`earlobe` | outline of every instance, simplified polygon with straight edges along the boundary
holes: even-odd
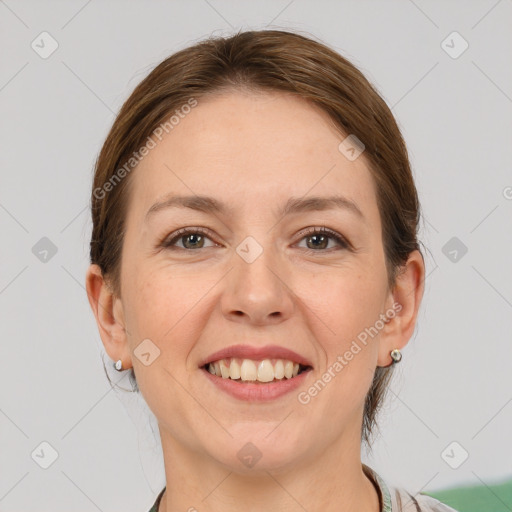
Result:
[[[122,304],[119,298],[115,297],[107,282],[106,282],[98,265],[93,264],[89,266],[86,275],[86,289],[90,305],[96,320],[100,336],[108,356],[115,362],[121,359],[124,370],[131,366],[131,358],[124,323],[124,318]]]
[[[419,250],[415,250],[409,256],[407,261],[396,278],[395,286],[390,293],[389,301],[393,304],[394,315],[381,332],[379,346],[378,366],[385,367],[389,366],[394,362],[390,352],[396,349],[401,350],[408,342],[413,334],[424,290],[424,282],[425,270],[423,257]]]

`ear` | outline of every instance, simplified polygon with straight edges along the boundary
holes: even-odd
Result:
[[[131,367],[131,354],[129,349],[125,327],[123,306],[120,298],[116,297],[113,293],[109,285],[103,277],[100,267],[96,263],[89,266],[86,275],[86,289],[90,305],[95,317],[103,344],[108,355],[114,361],[121,359],[123,364],[123,369],[127,369]]]
[[[388,298],[388,312],[394,311],[394,316],[388,314],[390,321],[386,323],[380,334],[378,362],[378,366],[386,367],[391,365],[393,361],[389,353],[394,349],[402,349],[409,341],[414,331],[418,312],[424,292],[424,283],[425,269],[423,257],[419,251],[415,250],[409,256],[408,260],[397,277],[395,285]]]

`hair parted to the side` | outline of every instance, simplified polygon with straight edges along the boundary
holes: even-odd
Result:
[[[130,195],[131,172],[112,187],[105,187],[118,171],[147,140],[165,119],[192,99],[200,103],[202,97],[231,89],[241,89],[249,91],[277,91],[294,94],[315,105],[326,112],[342,136],[355,135],[365,146],[364,157],[374,180],[382,226],[382,236],[390,289],[412,250],[420,250],[417,233],[420,216],[420,205],[410,166],[407,149],[393,114],[377,91],[357,68],[341,55],[322,43],[297,33],[278,30],[241,31],[229,37],[211,37],[171,55],[154,68],[136,88],[122,107],[106,139],[96,162],[91,203],[93,229],[90,245],[90,262],[98,264],[116,296],[121,297],[120,271],[127,205]],[[366,397],[362,429],[362,440],[370,450],[376,424],[376,417],[384,398],[392,372],[392,366],[376,368],[372,384]]]

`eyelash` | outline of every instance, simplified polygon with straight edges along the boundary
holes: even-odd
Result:
[[[197,227],[199,228],[184,228],[177,231],[167,238],[163,240],[160,246],[170,250],[180,250],[192,252],[199,249],[189,249],[173,246],[181,238],[189,234],[202,234],[213,242],[211,239],[210,233],[208,229]],[[344,237],[336,232],[325,227],[314,227],[303,230],[299,233],[300,241],[307,237],[319,234],[322,235],[328,235],[328,237],[333,239],[341,246],[337,249],[350,249],[350,245]],[[332,248],[330,249],[305,249],[306,252],[313,253],[325,252],[330,253],[337,248]]]

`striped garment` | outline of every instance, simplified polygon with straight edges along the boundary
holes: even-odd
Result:
[[[412,495],[405,490],[394,487],[389,487],[381,477],[373,470],[369,466],[362,464],[364,473],[367,475],[379,491],[380,512],[457,512],[457,511],[436,499],[421,493]],[[165,490],[165,487],[159,494],[154,504],[149,512],[158,512],[158,507],[163,494]]]
[[[456,510],[434,498],[424,494],[420,493],[413,495],[408,492],[404,489],[388,486],[382,478],[374,470],[362,463],[364,472],[372,481],[379,491],[380,512],[457,512]]]

